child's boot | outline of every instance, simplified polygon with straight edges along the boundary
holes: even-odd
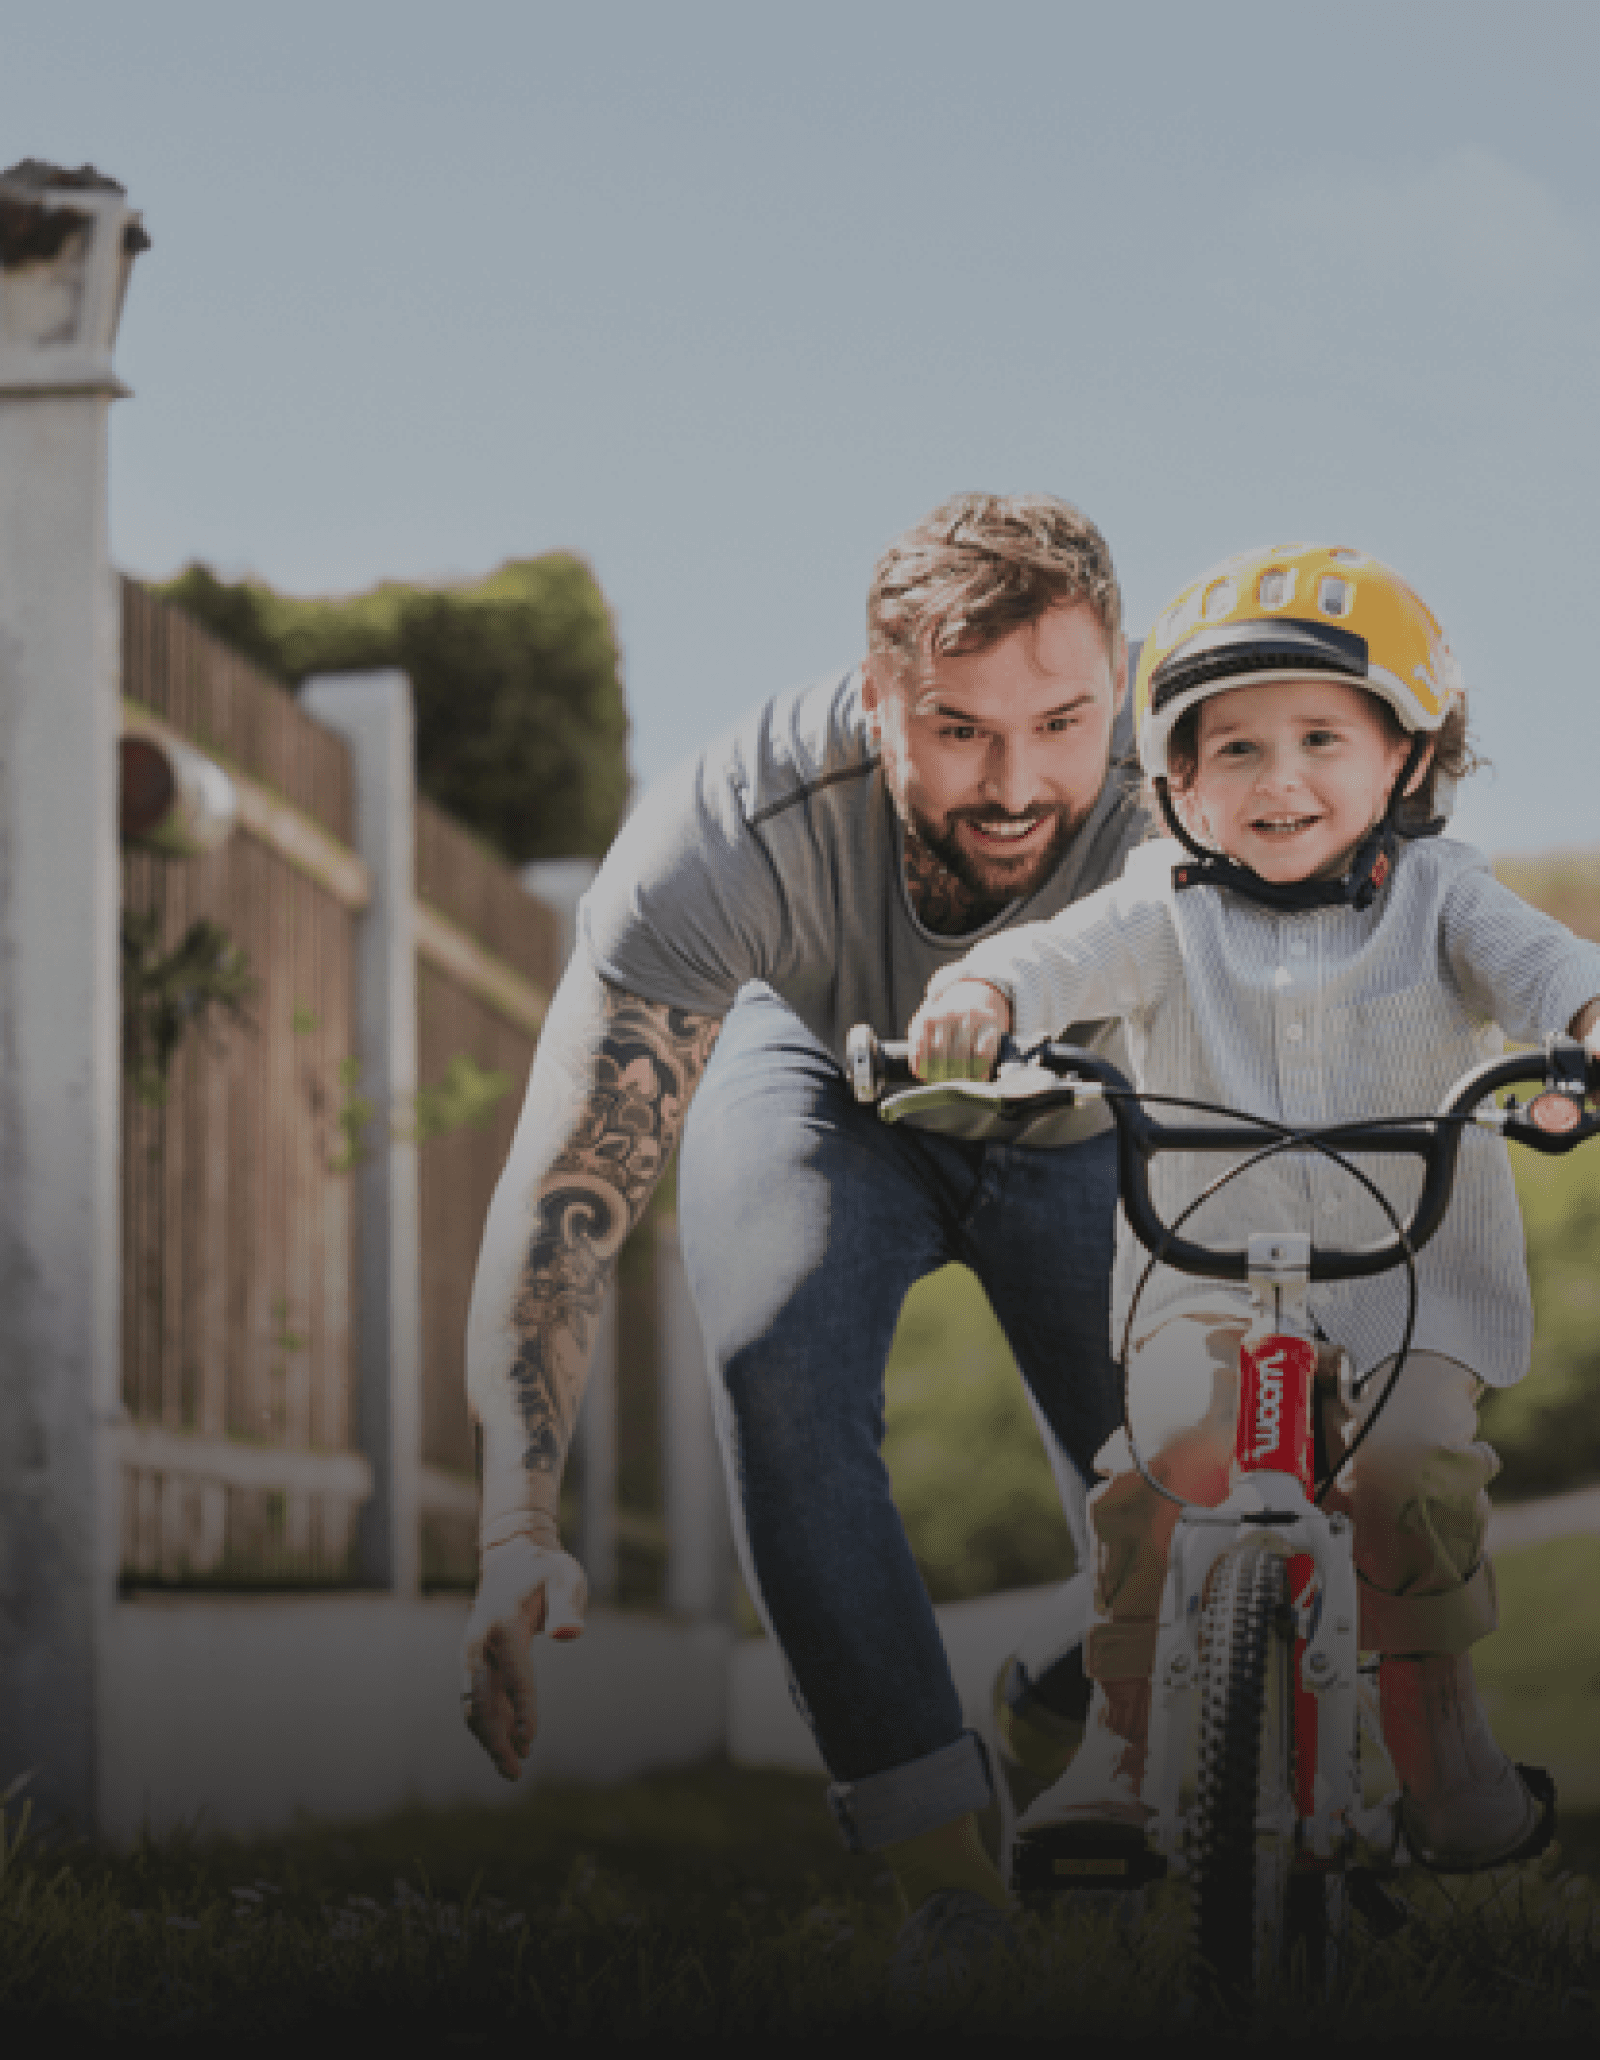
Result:
[[[1471,1871],[1529,1855],[1547,1842],[1554,1817],[1554,1795],[1546,1777],[1527,1769],[1534,1788],[1496,1743],[1477,1691],[1469,1655],[1384,1656],[1379,1669],[1380,1703],[1385,1745],[1402,1786],[1401,1823],[1411,1855],[1424,1865],[1444,1872]]]
[[[1152,1687],[1147,1676],[1094,1683],[1081,1742],[1067,1770],[1017,1819],[1018,1840],[1031,1832],[1070,1822],[1099,1822],[1132,1825],[1142,1830],[1153,1812],[1141,1801]]]
[[[995,1799],[987,1816],[986,1838],[1007,1878],[1018,1817],[1066,1770],[1083,1739],[1092,1686],[1083,1669],[1081,1643],[1036,1674],[1019,1653],[1004,1661],[994,1683],[986,1741],[990,1747]]]
[[[1151,1693],[1147,1676],[1094,1683],[1082,1742],[1069,1767],[1017,1820],[1011,1858],[1011,1885],[1025,1898],[1072,1889],[1091,1892],[1113,1891],[1113,1903],[1152,1877],[1144,1835],[1153,1812],[1142,1799]],[[1122,1913],[1136,1920],[1138,1897]]]

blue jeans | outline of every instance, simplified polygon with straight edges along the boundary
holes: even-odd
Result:
[[[686,1125],[679,1173],[680,1231],[689,1277],[714,1372],[713,1396],[742,1568],[753,1600],[785,1658],[793,1690],[834,1780],[834,1807],[850,1844],[876,1850],[983,1806],[991,1793],[986,1757],[964,1720],[933,1612],[903,1529],[882,1458],[885,1365],[904,1298],[917,1279],[951,1261],[965,1262],[980,1280],[1016,1357],[1050,1450],[1084,1569],[1089,1563],[1082,1502],[1094,1455],[1121,1418],[1120,1387],[1107,1341],[1116,1175],[1110,1134],[1057,1152],[965,1141],[886,1124],[853,1101],[837,1064],[779,1000],[748,989],[729,1015]]]

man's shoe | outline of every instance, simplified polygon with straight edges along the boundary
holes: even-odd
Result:
[[[1549,1843],[1555,1820],[1554,1786],[1541,1770],[1518,1768],[1495,1741],[1478,1694],[1469,1655],[1384,1656],[1378,1673],[1385,1744],[1402,1785],[1400,1820],[1406,1846],[1414,1860],[1437,1872],[1470,1872],[1532,1857]]]
[[[965,1889],[945,1889],[930,1895],[909,1918],[899,1933],[889,1970],[889,1989],[900,2001],[910,2003],[939,2003],[951,2001],[982,1978],[997,1971],[1017,1949],[1019,1942],[1013,1925],[1006,1915],[983,1897]]]

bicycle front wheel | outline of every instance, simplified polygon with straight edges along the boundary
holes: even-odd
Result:
[[[1224,2004],[1238,2004],[1270,1984],[1287,1963],[1296,1841],[1296,1816],[1292,1756],[1294,1625],[1285,1560],[1258,1540],[1248,1539],[1219,1558],[1206,1584],[1200,1626],[1201,1736],[1192,1875],[1195,1949],[1201,1968]]]

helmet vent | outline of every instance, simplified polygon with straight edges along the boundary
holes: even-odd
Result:
[[[1258,589],[1259,601],[1263,609],[1274,610],[1286,607],[1293,598],[1296,582],[1296,572],[1294,568],[1272,567],[1262,573]]]
[[[1232,614],[1238,599],[1238,588],[1233,580],[1225,578],[1216,582],[1206,591],[1203,614],[1206,621],[1215,622]]]
[[[1318,589],[1318,604],[1323,613],[1335,618],[1344,617],[1351,612],[1354,601],[1354,590],[1349,582],[1335,575],[1323,576]]]

